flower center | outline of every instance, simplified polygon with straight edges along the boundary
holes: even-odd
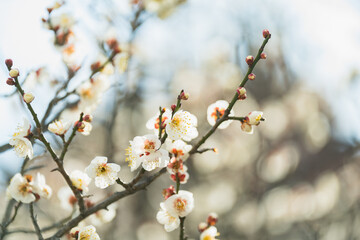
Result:
[[[101,175],[107,172],[107,165],[106,164],[102,164],[98,167],[97,171],[97,175]]]
[[[155,142],[147,140],[145,140],[144,145],[144,149],[150,151],[155,149]]]
[[[182,212],[185,211],[186,204],[187,204],[186,200],[179,198],[177,200],[176,198],[175,204],[174,202],[175,208],[176,208],[178,212]]]
[[[219,109],[219,107],[216,107],[211,115],[211,118],[212,116],[215,120],[215,121],[222,117],[224,115],[225,109]]]

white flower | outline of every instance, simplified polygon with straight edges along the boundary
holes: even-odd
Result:
[[[45,176],[39,173],[37,173],[37,177],[36,177],[34,182],[33,184],[33,188],[34,192],[38,194],[41,197],[48,199],[52,196],[52,191],[51,187],[46,184]]]
[[[263,112],[257,111],[252,111],[254,112],[250,112],[246,117],[247,123],[251,125],[259,125],[262,118]]]
[[[186,111],[178,110],[180,111],[176,112],[171,120],[166,126],[166,134],[167,132],[169,138],[173,140],[177,140],[182,139],[186,141],[190,141],[192,139],[197,137],[198,136],[198,132],[196,128],[197,124],[197,118],[193,115]]]
[[[128,157],[125,159],[128,161],[132,171],[136,170],[142,163],[142,167],[147,171],[151,171],[158,167],[162,168],[167,166],[170,158],[167,151],[163,149],[160,149],[161,145],[160,141],[156,135],[146,135],[144,136],[138,136],[133,139],[133,141],[130,141],[130,145],[128,149],[126,149]]]
[[[107,159],[106,157],[98,156],[93,159],[90,164],[85,170],[85,171],[90,177],[95,179],[95,185],[100,188],[105,188],[111,185],[115,184],[117,178],[118,178],[117,174],[120,170],[120,166],[118,164],[112,163],[107,163]]]
[[[33,183],[32,178],[30,175],[22,176],[19,172],[12,177],[12,178],[9,185],[7,190],[7,194],[8,194],[17,201],[19,202],[28,203],[32,202],[36,200],[33,189]]]
[[[51,132],[57,135],[64,135],[67,131],[71,125],[71,123],[69,122],[65,122],[61,120],[55,120],[55,121],[50,124],[49,123],[48,130]]]
[[[160,208],[161,208],[157,214],[156,219],[157,217],[157,221],[161,224],[164,224],[164,229],[168,232],[170,232],[174,230],[179,227],[180,223],[180,220],[178,216],[176,215],[171,215],[167,210],[165,207],[165,205],[162,201],[162,203],[160,203]]]
[[[84,135],[87,136],[91,133],[92,129],[92,124],[88,122],[84,121],[83,120],[84,128],[82,129],[78,129],[79,132]]]
[[[115,218],[116,214],[116,204],[112,204],[108,206],[107,210],[105,209],[100,210],[95,213],[91,215],[90,215],[89,219],[92,224],[96,226],[100,226],[105,223],[107,223],[111,221]]]
[[[31,126],[27,119],[24,119],[24,122],[22,126],[18,126],[15,133],[13,135],[9,142],[9,144],[13,146],[17,156],[20,157],[24,157],[28,156],[31,160],[33,156],[33,150],[32,145],[30,141],[26,136],[28,136],[30,129]]]
[[[160,124],[159,123],[159,117],[160,113],[158,111],[157,115],[153,116],[152,118],[148,120],[146,124],[146,128],[151,129],[149,130],[154,130],[154,134],[158,136]],[[170,122],[171,118],[172,112],[170,109],[166,108],[165,107],[165,111],[162,116],[162,127],[164,130],[162,131],[165,131],[165,129],[164,129],[167,123]]]
[[[221,118],[224,114],[229,104],[227,101],[223,100],[219,100],[209,106],[207,110],[207,119],[209,123],[211,126],[215,125],[215,124],[218,119],[218,117]],[[226,120],[228,121],[224,121],[218,128],[220,129],[224,129],[228,127],[232,121],[233,120]],[[234,115],[234,111],[232,110],[231,109],[229,116],[233,116]]]
[[[60,188],[57,195],[60,201],[60,204],[63,209],[68,211],[72,211],[77,201],[77,200],[72,191],[68,186],[63,186],[65,187]]]
[[[77,89],[77,93],[78,93],[80,97],[80,101],[79,108],[84,112],[90,113],[95,110],[95,109],[101,100],[102,97],[104,92],[108,89],[109,85],[109,80],[105,75],[101,74],[100,74],[95,77],[79,86]]]
[[[86,193],[89,190],[88,187],[91,181],[91,178],[85,173],[79,170],[73,170],[69,176],[71,180],[73,185],[78,189],[81,191]]]
[[[70,29],[74,24],[75,22],[74,18],[70,15],[64,13],[59,16],[54,16],[51,18],[51,22],[53,26],[59,26],[61,29],[66,30]]]
[[[167,139],[166,142],[166,149],[171,153],[177,158],[183,160],[183,161],[187,159],[189,155],[188,153],[192,148],[192,146],[181,140],[172,141],[169,139]]]
[[[206,229],[206,230],[202,232],[200,236],[200,240],[216,240],[216,237],[220,234],[217,232],[217,228],[213,226],[210,226],[210,227]]]
[[[72,236],[76,236],[75,240],[100,240],[100,238],[98,234],[96,232],[96,228],[93,226],[91,225],[80,228],[78,227],[73,228],[70,232]]]
[[[185,217],[186,216],[193,210],[194,206],[194,201],[193,194],[190,192],[184,190],[180,190],[177,194],[173,195],[167,199],[164,203],[165,208],[166,208],[170,215],[175,216]]]
[[[123,73],[127,70],[129,58],[130,57],[129,53],[125,52],[120,52],[122,53],[117,54],[114,59],[114,63],[117,68],[119,72],[119,73]]]

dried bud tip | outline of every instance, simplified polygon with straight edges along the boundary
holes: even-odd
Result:
[[[50,14],[53,10],[53,8],[47,8],[48,13]]]
[[[173,111],[175,111],[176,107],[176,105],[175,104],[171,105],[172,112]]]
[[[248,79],[251,80],[255,80],[256,76],[254,73],[252,73],[248,75]]]
[[[189,96],[189,94],[184,92],[183,90],[182,90],[179,96],[181,100],[188,100]]]
[[[5,62],[6,65],[9,70],[10,70],[13,65],[13,63],[12,59],[6,59]]]
[[[45,23],[48,21],[44,18],[41,18],[41,20],[44,24]]]
[[[86,122],[90,122],[88,123],[92,122],[93,118],[92,115],[88,115],[90,114],[86,115],[83,117],[83,120]]]
[[[268,29],[264,29],[263,32],[263,37],[266,38],[270,35],[270,33]]]
[[[8,78],[6,81],[7,84],[11,86],[14,85],[15,85],[15,81],[11,78]]]
[[[250,55],[248,56],[247,56],[245,60],[246,62],[249,66],[253,64],[254,60],[254,57]]]
[[[215,213],[210,213],[207,219],[207,221],[208,225],[213,226],[217,223],[218,219],[218,215]]]
[[[267,58],[267,54],[265,53],[261,53],[260,58],[262,59],[266,59]]]
[[[218,153],[218,149],[217,148],[213,148],[213,152]]]
[[[204,222],[202,222],[198,225],[198,229],[200,233],[204,231],[208,228],[208,224]]]
[[[14,78],[19,76],[19,70],[16,68],[12,69],[11,69],[9,73],[10,77]]]
[[[101,64],[99,61],[97,62],[96,62],[92,64],[91,65],[91,70],[94,72],[98,70],[100,68]]]
[[[27,103],[29,104],[30,103],[34,100],[35,97],[34,96],[32,93],[25,93],[23,96],[23,100]]]
[[[75,124],[77,128],[78,129],[83,130],[85,128],[85,124],[82,122],[77,121]]]
[[[246,97],[246,89],[243,87],[239,87],[237,90],[238,98],[239,100],[243,100],[246,99],[247,95]]]

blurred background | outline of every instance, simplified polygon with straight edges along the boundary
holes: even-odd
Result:
[[[191,95],[182,108],[197,116],[200,137],[211,128],[206,119],[206,110],[209,105],[220,99],[230,101],[247,70],[246,55],[255,55],[263,40],[262,30],[268,28],[273,36],[266,47],[267,59],[259,62],[255,69],[256,80],[247,83],[248,98],[236,104],[234,108],[236,116],[244,116],[252,110],[263,111],[266,121],[260,124],[253,135],[242,133],[239,122],[233,122],[226,130],[219,130],[206,142],[205,147],[217,147],[218,153],[209,152],[195,155],[185,163],[189,167],[190,179],[182,188],[194,192],[195,210],[186,218],[186,232],[190,239],[199,239],[197,225],[206,219],[210,211],[219,214],[218,230],[222,239],[337,240],[360,239],[360,161],[359,157],[360,121],[360,76],[360,2],[355,0],[286,1],[282,0],[188,0],[184,2],[175,0],[97,0],[68,1],[52,14],[67,17],[66,23],[71,22],[71,39],[65,44],[54,44],[56,37],[41,19],[48,16],[46,8],[55,5],[49,1],[0,0],[0,59],[13,58],[15,67],[19,67],[24,89],[35,93],[34,107],[41,118],[58,88],[68,77],[68,70],[76,66],[82,66],[68,86],[69,91],[74,89],[91,74],[90,65],[97,61],[104,61],[109,52],[103,43],[115,37],[127,54],[128,63],[126,71],[121,61],[102,73],[111,84],[94,113],[93,132],[88,136],[77,135],[65,162],[65,168],[83,170],[95,156],[105,156],[122,166],[119,178],[129,181],[133,176],[125,161],[125,150],[135,136],[153,133],[144,126],[148,119],[157,114],[159,106],[168,107],[176,102],[176,97],[182,88]],[[177,240],[178,232],[166,233],[155,217],[162,199],[161,190],[174,183],[164,174],[146,190],[122,200],[117,204],[117,214],[114,220],[97,227],[101,239]],[[0,124],[0,213],[4,212],[7,200],[5,190],[9,180],[20,169],[22,161],[7,144],[17,125],[30,116],[12,87],[5,84],[9,72],[3,63],[0,68]],[[65,183],[58,173],[49,173],[55,166],[41,143],[35,142],[34,149],[36,157],[30,164],[44,174],[54,193],[50,201],[42,200],[36,206],[40,226],[48,226],[72,213],[52,207],[60,204],[56,193]],[[58,104],[50,115],[49,119],[70,113],[78,98],[72,96]],[[91,184],[91,193],[95,202],[122,188],[116,186],[101,192]],[[30,223],[27,211],[23,208],[10,230]],[[6,239],[36,239],[35,234],[10,234]],[[46,136],[59,151],[62,142],[47,132]],[[34,72],[42,68],[41,77]],[[55,230],[44,233],[50,236]],[[138,11],[142,3],[145,9]]]

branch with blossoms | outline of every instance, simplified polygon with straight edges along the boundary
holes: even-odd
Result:
[[[20,70],[14,68],[12,60],[8,59],[5,63],[9,71],[8,85],[14,86],[32,117],[33,127],[27,119],[17,129],[9,143],[13,147],[18,157],[24,158],[21,172],[13,176],[7,189],[7,195],[11,198],[4,219],[11,215],[11,207],[15,212],[9,220],[2,221],[1,230],[1,240],[9,233],[15,234],[16,230],[11,231],[7,229],[14,220],[21,205],[29,205],[30,217],[35,230],[17,230],[37,235],[37,239],[58,239],[67,234],[70,239],[101,239],[93,225],[84,226],[80,224],[85,219],[99,216],[110,221],[115,217],[113,204],[122,199],[145,189],[163,174],[167,173],[174,184],[163,190],[164,201],[160,203],[160,209],[156,216],[157,221],[164,226],[165,231],[170,232],[179,228],[179,240],[188,239],[185,229],[185,220],[195,207],[193,193],[182,189],[190,177],[186,163],[190,156],[210,151],[217,152],[215,148],[200,148],[217,130],[227,128],[232,121],[240,121],[242,130],[249,134],[253,133],[255,127],[265,120],[261,111],[254,111],[245,116],[236,117],[233,108],[237,101],[246,99],[246,91],[244,87],[248,80],[255,80],[254,68],[260,59],[267,59],[263,51],[271,36],[268,30],[263,30],[264,40],[255,58],[251,56],[247,57],[248,70],[235,92],[230,102],[221,99],[207,108],[207,120],[212,127],[196,143],[190,144],[199,134],[197,129],[198,121],[195,115],[182,109],[182,101],[188,101],[189,95],[182,89],[175,102],[170,108],[159,108],[159,112],[146,123],[146,127],[155,133],[134,137],[126,151],[126,161],[131,171],[138,171],[131,181],[125,182],[118,176],[121,169],[120,165],[103,156],[96,156],[84,170],[74,170],[69,173],[65,168],[66,156],[77,133],[87,135],[91,134],[93,117],[91,114],[97,106],[101,97],[109,87],[101,74],[109,66],[113,64],[123,51],[115,38],[106,42],[110,54],[104,61],[97,61],[92,64],[90,76],[75,89],[68,90],[69,85],[80,67],[68,66],[68,77],[58,89],[54,97],[49,103],[42,119],[39,118],[32,104],[35,99],[34,95],[26,90],[19,82]],[[24,172],[31,168],[27,166],[28,161],[34,158],[33,144],[35,140],[40,141],[48,152],[56,166],[51,172],[59,172],[68,185],[58,191],[62,199],[62,207],[72,209],[72,215],[48,227],[42,228],[37,220],[34,204],[41,199],[50,199],[53,190],[46,183],[45,176],[38,172],[35,179]],[[56,5],[48,10],[48,17],[42,21],[55,35],[54,44],[62,48],[63,53],[70,54],[73,47],[70,43],[73,33],[71,20],[53,18],[54,11],[61,6]],[[65,100],[72,95],[77,95],[79,98],[76,104],[78,108],[76,119],[68,120],[58,119],[48,122],[55,105]],[[199,223],[200,240],[215,239],[219,234],[216,225],[218,218],[214,212],[207,217],[207,223]],[[123,191],[116,191],[98,203],[93,202],[89,193],[89,186],[92,181],[98,189],[104,189],[117,184],[123,187]],[[146,4],[139,3],[134,19],[131,23],[133,33],[140,25],[139,19],[141,14],[147,8]],[[62,141],[61,149],[56,149],[48,139],[46,131]],[[129,57],[128,53],[119,60],[121,67],[126,68]],[[52,236],[45,238],[43,233],[54,228],[58,229]],[[167,6],[160,10],[161,16],[166,13]],[[180,4],[184,1],[177,1],[176,5]]]

